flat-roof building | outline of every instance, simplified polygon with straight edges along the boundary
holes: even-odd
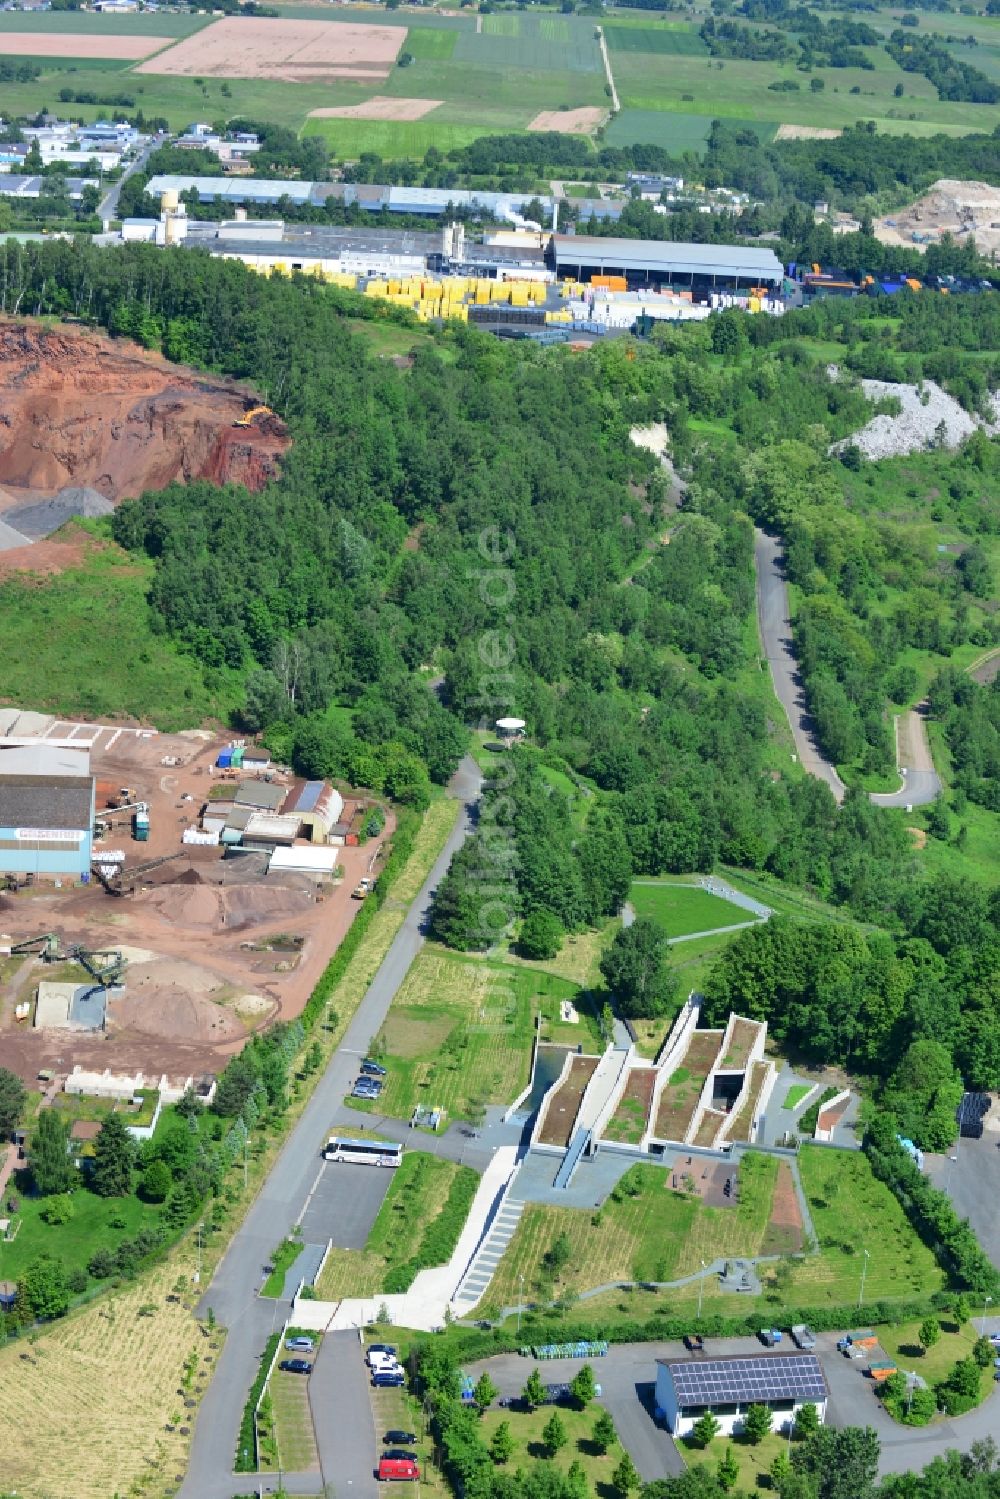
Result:
[[[595,275],[623,275],[630,287],[674,285],[706,288],[781,285],[784,269],[772,250],[761,246],[706,244],[594,236],[557,234],[552,237],[550,254],[557,275],[587,282]]]
[[[819,1360],[814,1354],[801,1352],[792,1354],[768,1354],[708,1359],[657,1360],[655,1399],[667,1427],[674,1437],[688,1435],[701,1417],[709,1412],[718,1420],[723,1435],[741,1431],[750,1405],[763,1405],[771,1411],[773,1428],[784,1431],[794,1424],[797,1413],[805,1404],[815,1405],[821,1422],[825,1419],[828,1390]]]
[[[42,743],[32,746],[0,741],[0,872],[79,879],[89,873],[95,812],[95,782],[89,771],[89,752],[84,748]]]

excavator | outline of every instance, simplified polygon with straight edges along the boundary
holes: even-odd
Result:
[[[244,429],[252,427],[257,417],[274,415],[273,411],[266,405],[261,404],[251,408],[233,422],[233,427]]]

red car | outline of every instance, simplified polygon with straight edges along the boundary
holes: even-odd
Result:
[[[414,1481],[419,1479],[420,1475],[418,1464],[413,1458],[383,1456],[380,1460],[378,1470],[378,1481]]]

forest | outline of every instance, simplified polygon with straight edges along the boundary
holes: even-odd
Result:
[[[785,933],[780,922],[733,945],[710,982],[720,1008],[739,990],[790,1044],[816,1060],[857,1065],[892,1091],[911,1043],[929,1037],[944,1047],[945,1087],[959,1074],[974,1086],[1000,1086],[995,987],[1000,910],[985,888],[923,867],[902,817],[871,805],[864,780],[894,765],[889,707],[914,700],[917,660],[937,681],[931,700],[954,756],[956,780],[932,838],[949,847],[962,796],[986,817],[994,804],[998,691],[948,673],[954,651],[997,644],[989,550],[975,566],[877,511],[880,467],[828,450],[870,417],[854,371],[939,379],[971,410],[996,381],[993,299],[908,297],[824,304],[774,320],[727,312],[702,325],[662,328],[642,347],[609,340],[586,355],[492,340],[465,326],[417,335],[407,370],[372,356],[356,320],[380,315],[371,302],[302,277],[266,279],[202,253],[50,243],[0,250],[0,296],[34,313],[83,316],[178,359],[263,385],[294,436],[280,479],[258,496],[205,483],[172,486],[121,505],[109,522],[116,542],[152,560],[151,625],[198,664],[209,690],[238,674],[246,685],[239,721],[305,774],[341,777],[420,811],[457,765],[472,727],[514,710],[532,726],[512,785],[499,773],[486,788],[479,827],[438,889],[433,932],[455,948],[483,948],[510,926],[537,956],[618,910],[634,874],[707,872],[720,863],[764,872],[834,903],[865,927],[856,941]],[[774,761],[775,706],[765,686],[754,627],[753,523],[779,531],[786,543],[805,686],[825,742],[855,784],[839,809],[825,785]],[[978,433],[946,461],[949,512],[989,544],[1000,530],[997,443]],[[664,420],[686,489],[680,509],[652,457],[629,442],[632,425]],[[498,929],[483,930],[483,879],[502,890]],[[797,975],[794,995],[766,975],[786,966]],[[843,376],[827,374],[833,346]]]

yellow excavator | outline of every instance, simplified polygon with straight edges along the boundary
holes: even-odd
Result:
[[[252,426],[256,418],[275,414],[267,405],[257,405],[246,411],[241,417],[236,419],[233,424],[234,427],[246,429]]]

